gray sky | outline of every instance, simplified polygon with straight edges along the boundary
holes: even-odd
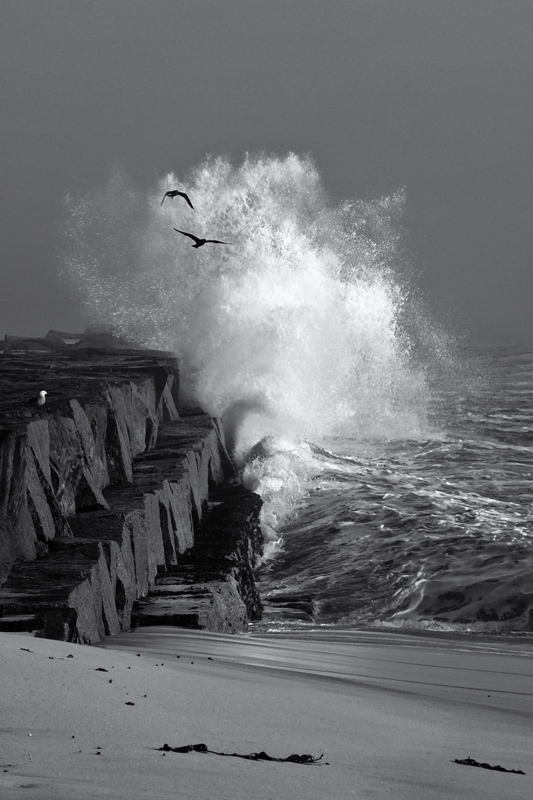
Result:
[[[0,333],[43,335],[49,328],[78,329],[86,322],[76,302],[57,275],[64,193],[90,189],[107,181],[112,165],[120,161],[136,183],[149,185],[171,169],[181,175],[208,153],[226,154],[239,161],[245,152],[306,152],[313,156],[333,198],[368,197],[405,187],[408,205],[406,224],[419,282],[440,317],[459,330],[468,325],[475,334],[492,338],[533,335],[533,0],[0,0],[0,177],[2,265],[0,276]]]

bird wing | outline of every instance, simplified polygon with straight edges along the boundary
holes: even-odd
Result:
[[[174,230],[181,233],[181,234],[186,236],[190,238],[196,242],[198,242],[201,240],[200,239],[192,234],[182,231],[178,229],[174,228]]]
[[[163,204],[166,197],[170,195],[170,192],[169,191],[165,192],[165,193],[161,202],[161,206]]]
[[[227,244],[231,244],[233,243],[229,243],[218,240],[206,240],[206,243],[214,243]]]
[[[183,197],[191,208],[194,209],[194,207],[188,196],[185,192],[177,192],[177,194]]]

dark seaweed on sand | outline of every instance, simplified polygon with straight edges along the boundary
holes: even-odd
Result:
[[[205,744],[202,743],[198,744],[172,748],[166,743],[159,750],[167,752],[173,752],[184,753],[193,751],[216,754],[221,756],[236,757],[243,758],[249,760],[260,760],[282,762],[288,762],[304,764],[309,764],[316,763],[323,757],[323,753],[318,757],[314,757],[309,754],[297,755],[299,754],[293,754],[285,758],[277,758],[269,756],[265,751],[249,754],[225,753],[209,750]]]
[[[504,768],[500,765],[492,766],[487,763],[482,762],[478,762],[470,757],[465,759],[455,759],[454,763],[484,768],[486,769],[498,771],[525,775],[526,773],[521,770],[508,769]]]

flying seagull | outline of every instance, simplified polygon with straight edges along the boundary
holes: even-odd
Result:
[[[170,190],[165,193],[161,202],[161,206],[163,204],[166,197],[173,198],[177,196],[180,196],[184,198],[189,206],[193,209],[195,209],[187,194],[176,189]]]
[[[208,243],[231,244],[231,243],[224,242],[219,240],[210,240],[202,238],[197,237],[193,234],[182,231],[178,229],[174,228],[174,230],[190,238],[194,241],[193,248],[198,248]]]
[[[37,397],[33,397],[25,402],[29,405],[41,407],[45,404],[46,400],[46,396],[47,392],[45,390],[41,390]]]

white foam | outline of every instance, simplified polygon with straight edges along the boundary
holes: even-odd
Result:
[[[426,431],[427,385],[425,367],[414,360],[413,340],[425,340],[436,351],[442,344],[418,305],[411,307],[411,293],[407,285],[401,243],[402,194],[334,205],[327,197],[313,161],[292,154],[284,158],[248,157],[236,168],[223,158],[209,159],[185,177],[169,174],[149,191],[134,189],[123,174],[116,172],[102,190],[67,199],[65,271],[81,293],[95,322],[113,323],[121,333],[151,347],[175,350],[182,362],[182,390],[215,416],[225,415],[236,457],[244,463],[248,450],[266,435],[282,438],[288,453],[305,441],[335,435],[358,437],[421,437]],[[261,466],[259,475],[246,477],[265,497],[284,496],[288,507],[297,506],[312,468],[301,450],[296,458],[277,455]],[[207,245],[196,251],[173,227],[234,243],[230,246]],[[194,211],[182,202],[160,203],[163,192],[177,184],[192,198]],[[269,526],[276,527],[284,516],[271,502]]]

